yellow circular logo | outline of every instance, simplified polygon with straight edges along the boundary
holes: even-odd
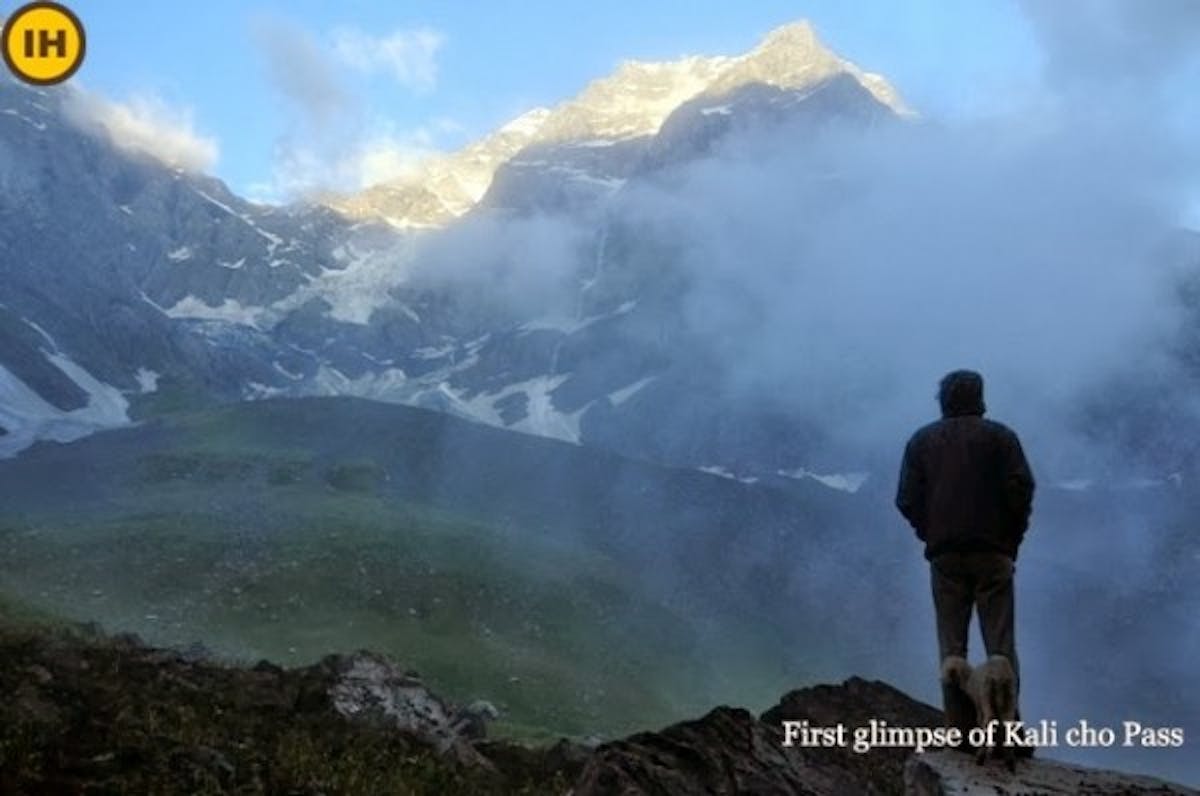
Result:
[[[26,82],[38,85],[52,85],[64,81],[77,71],[84,58],[86,47],[85,31],[77,16],[64,6],[53,2],[33,2],[20,7],[5,21],[0,40],[4,61],[15,75]]]

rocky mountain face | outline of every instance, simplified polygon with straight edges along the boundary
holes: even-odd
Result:
[[[738,134],[775,129],[813,130],[834,120],[854,124],[895,120],[899,102],[885,83],[831,54],[804,24],[782,28],[747,55],[653,64],[630,62],[557,108],[533,110],[470,147],[427,164],[421,183],[382,185],[333,205],[261,206],[242,200],[216,180],[170,168],[125,150],[75,110],[72,89],[34,90],[8,81],[0,85],[0,267],[5,272],[0,292],[0,455],[12,455],[39,438],[66,440],[147,413],[180,406],[281,395],[348,394],[438,409],[485,423],[699,467],[744,469],[754,460],[761,478],[802,471],[802,462],[778,452],[810,438],[805,422],[711,393],[716,355],[691,333],[678,295],[686,276],[672,266],[674,241],[645,233],[634,197]],[[520,237],[549,241],[555,264],[553,301],[502,295],[505,286],[452,273],[519,273],[534,256]]]
[[[783,92],[805,92],[835,77],[847,77],[890,111],[908,113],[895,90],[879,75],[867,73],[826,49],[807,22],[798,22],[773,30],[756,48],[740,56],[688,57],[669,62],[623,61],[612,75],[593,81],[577,96],[553,108],[535,108],[458,152],[431,160],[412,177],[374,186],[357,195],[329,199],[330,205],[357,219],[381,219],[401,228],[438,226],[466,213],[478,203],[509,208],[562,207],[562,198],[580,195],[595,199],[617,189],[639,166],[666,121],[688,102],[713,106],[723,116],[728,110],[717,102],[749,86],[768,86]],[[509,184],[497,187],[502,169]],[[546,184],[557,185],[557,191],[546,191]],[[533,191],[527,181],[541,183]]]
[[[357,194],[327,197],[327,204],[348,217],[358,219],[378,219],[398,228],[420,228],[441,226],[469,211],[485,194],[497,169],[524,148],[535,141],[540,130],[551,113],[547,108],[536,108],[513,120],[493,133],[455,153],[434,157],[421,164],[418,173],[409,179],[374,185]]]
[[[166,168],[154,160],[121,152],[96,131],[73,119],[74,96],[68,90],[34,90],[6,81],[0,84],[0,263],[4,280],[0,294],[0,423],[7,431],[0,454],[15,452],[41,436],[66,441],[98,428],[127,422],[130,399],[176,383],[210,397],[242,398],[250,384],[275,381],[290,358],[259,329],[262,307],[290,296],[321,272],[321,262],[335,259],[334,248],[346,224],[328,209],[259,208],[232,195],[219,181]]]

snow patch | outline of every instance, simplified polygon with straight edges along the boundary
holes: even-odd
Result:
[[[152,299],[143,291],[139,289],[139,293],[142,300],[153,307],[161,313],[166,314],[166,309],[157,303]]]
[[[740,477],[723,466],[715,465],[698,467],[697,469],[701,472],[740,482],[746,484],[753,484],[759,481],[759,477]]]
[[[46,124],[42,122],[39,122],[24,115],[14,108],[7,108],[0,111],[0,113],[13,116],[27,123],[36,129],[40,131],[46,130]]]
[[[530,138],[537,133],[552,113],[550,109],[543,107],[537,107],[512,120],[499,129],[499,133],[508,133]]]
[[[249,214],[240,213],[230,206],[222,202],[199,188],[193,187],[194,192],[202,198],[220,209],[242,221],[268,242],[268,252],[273,253],[276,247],[283,242],[283,238],[261,228]]]
[[[637,306],[637,300],[630,300],[625,302],[611,312],[574,319],[569,319],[558,316],[546,316],[523,324],[517,328],[517,332],[526,333],[536,331],[558,331],[568,335],[573,334],[587,328],[596,322],[628,314]],[[595,280],[589,280],[582,286],[582,291],[589,289]]]
[[[48,354],[47,359],[57,367],[89,395],[88,405],[81,410],[93,422],[102,427],[121,425],[129,422],[127,414],[128,402],[119,389],[98,380],[82,367],[64,354]]]
[[[242,391],[243,397],[248,401],[269,399],[283,394],[285,390],[255,381],[250,381]]]
[[[261,320],[267,315],[266,309],[261,307],[246,306],[235,300],[226,298],[220,306],[211,306],[198,297],[188,295],[170,308],[163,311],[171,318],[218,321],[251,327],[257,329]]]
[[[579,420],[586,406],[572,413],[563,413],[554,407],[551,393],[569,378],[569,373],[550,376],[541,376],[507,386],[497,391],[480,394],[464,402],[472,416],[485,423],[538,436],[548,437],[576,444],[580,442]],[[522,392],[527,398],[526,416],[512,424],[505,424],[495,406],[507,398]]]
[[[554,407],[551,392],[568,379],[569,373],[552,376],[542,376],[505,388],[492,401],[493,405],[498,401],[517,392],[522,392],[527,396],[526,417],[506,427],[535,435],[558,439],[578,445],[581,439],[580,418],[586,406],[572,413],[563,413]]]
[[[1130,477],[1119,480],[1098,482],[1094,478],[1080,477],[1061,479],[1052,483],[1051,487],[1059,490],[1073,492],[1083,492],[1098,488],[1118,491],[1141,490],[1163,487],[1169,485],[1177,488],[1181,486],[1183,481],[1182,473],[1174,472],[1162,477],[1152,477],[1146,476]]]
[[[517,332],[526,333],[538,331],[557,331],[569,335],[581,330],[594,322],[594,318],[575,320],[552,316],[548,316],[524,323],[519,326]]]
[[[103,429],[127,424],[129,420],[127,413],[128,402],[118,389],[102,382],[64,354],[48,354],[46,358],[89,395],[87,406],[66,412],[53,406],[6,368],[0,364],[0,422],[9,432],[0,439],[0,458],[12,457],[39,439],[69,442]]]
[[[396,403],[407,403],[404,399],[408,385],[408,377],[402,369],[391,368],[375,373],[367,373],[357,378],[350,378],[337,369],[323,363],[319,368],[313,383],[316,394],[339,396],[346,395]]]
[[[45,329],[35,322],[26,318],[22,318],[23,322],[41,335],[50,345],[55,351],[59,351],[59,346],[55,340]]]
[[[277,361],[274,361],[273,366],[274,370],[290,380],[297,381],[303,379],[303,374],[290,371]]]
[[[229,214],[240,218],[241,216],[232,208],[228,205],[218,200],[199,188],[193,188],[196,194],[215,206]]]
[[[556,439],[574,444],[581,444],[580,419],[590,404],[570,413],[564,413],[554,407],[551,393],[570,376],[565,374],[544,376],[509,385],[499,390],[468,396],[468,391],[455,389],[446,381],[408,393],[401,403],[428,408],[432,406],[453,415],[482,424],[537,436]],[[495,405],[508,397],[523,392],[527,400],[525,417],[511,424],[505,423]]]
[[[455,348],[452,344],[438,347],[427,346],[414,349],[411,353],[412,358],[422,360],[429,360],[445,358],[454,352]]]
[[[780,470],[776,473],[781,476],[798,480],[802,480],[806,478],[814,480],[830,488],[850,493],[856,493],[870,477],[868,472],[859,472],[824,474],[817,473],[801,468],[791,470]]]
[[[161,375],[155,371],[142,367],[136,371],[135,376],[142,394],[147,394],[156,392],[158,387],[158,381]]]
[[[282,312],[297,308],[314,297],[322,299],[330,305],[329,317],[342,322],[366,325],[375,311],[392,303],[390,290],[405,281],[408,265],[413,259],[412,237],[397,235],[392,244],[364,252],[349,244],[338,247],[333,253],[336,260],[346,263],[342,268],[323,268],[320,274],[309,283],[275,304],[274,308]],[[401,306],[401,310],[417,323],[421,319],[409,308]]]
[[[260,227],[254,225],[257,232],[268,241],[268,252],[272,254],[274,253],[276,248],[285,242],[283,238]]]
[[[622,405],[638,392],[655,379],[657,377],[651,376],[642,379],[632,384],[611,393],[607,396],[610,403],[615,407]]]

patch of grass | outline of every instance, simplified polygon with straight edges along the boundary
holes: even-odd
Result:
[[[217,404],[216,400],[209,396],[208,391],[197,385],[174,382],[170,377],[164,377],[159,380],[156,391],[149,393],[135,393],[129,396],[130,404],[128,414],[132,420],[142,420],[166,414],[201,410],[211,408]]]
[[[384,482],[386,475],[382,468],[373,462],[351,462],[336,464],[327,469],[324,475],[325,482],[339,491],[373,494]]]
[[[69,623],[60,616],[50,611],[35,607],[11,595],[0,593],[0,631],[5,633],[39,631],[64,628]]]
[[[260,463],[243,457],[200,453],[155,453],[142,458],[139,469],[141,479],[148,483],[155,484],[175,480],[194,480],[212,484],[228,481],[237,481],[246,479],[258,469]]]
[[[299,483],[304,479],[310,469],[310,465],[307,461],[289,460],[274,460],[268,464],[266,479],[267,484],[271,486],[285,486]]]

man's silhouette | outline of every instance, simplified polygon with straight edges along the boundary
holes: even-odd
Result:
[[[983,379],[976,371],[960,370],[949,373],[941,381],[938,396],[943,418],[919,429],[906,444],[895,504],[925,545],[925,556],[930,562],[940,659],[953,655],[966,657],[971,612],[976,608],[987,654],[1007,656],[1020,682],[1014,632],[1014,562],[1028,526],[1035,483],[1016,433],[1001,423],[984,419]],[[948,723],[966,731],[974,724],[973,704],[955,686],[943,684],[943,700]]]

